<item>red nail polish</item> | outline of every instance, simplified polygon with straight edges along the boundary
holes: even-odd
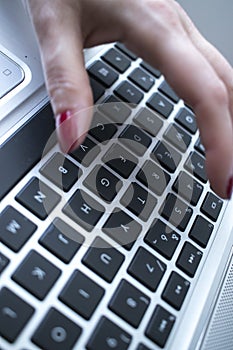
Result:
[[[72,115],[71,111],[66,111],[60,114],[56,117],[56,122],[57,126],[59,126],[64,122],[69,119]]]
[[[231,199],[232,194],[233,190],[233,176],[229,179],[227,187],[227,198],[230,199]]]
[[[74,118],[72,118],[74,114],[69,110],[62,113],[56,117],[56,125],[58,137],[59,142],[61,150],[65,153],[69,153],[77,139],[77,127]]]

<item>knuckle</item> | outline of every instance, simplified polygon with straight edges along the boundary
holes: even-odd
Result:
[[[227,89],[223,82],[220,81],[215,84],[214,83],[210,89],[211,98],[219,105],[224,105],[228,104],[228,96]]]

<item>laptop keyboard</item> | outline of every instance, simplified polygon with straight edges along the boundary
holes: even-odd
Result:
[[[55,137],[50,137],[54,132],[54,123],[51,107],[47,105],[34,115],[2,145],[0,156],[2,167],[0,174],[2,211],[0,219],[0,274],[1,278],[0,301],[0,349],[32,349],[143,350],[167,348],[172,342],[172,333],[179,324],[185,305],[189,300],[209,250],[226,204],[212,192],[208,183],[205,170],[205,152],[198,135],[195,116],[190,108],[182,102],[164,79],[160,72],[136,56],[123,45],[118,42],[92,61],[88,67],[96,107],[90,131],[80,147],[68,155],[61,154],[56,144]]]

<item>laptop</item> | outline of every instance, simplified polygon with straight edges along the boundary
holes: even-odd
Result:
[[[199,137],[194,112],[175,93],[158,70],[127,49],[122,43],[113,43],[84,51],[86,65],[94,95],[93,121],[87,136],[79,148],[68,154],[62,154],[56,142],[54,119],[45,88],[38,48],[29,18],[20,1],[0,0],[0,24],[0,140],[1,144],[0,159],[1,164],[0,179],[0,350],[86,350],[233,350],[233,268],[232,257],[233,235],[233,202],[221,200],[210,188],[205,171],[205,151]],[[233,45],[231,41],[233,1],[207,0],[180,1],[202,31],[224,54],[233,65]]]

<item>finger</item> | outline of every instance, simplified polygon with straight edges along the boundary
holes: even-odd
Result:
[[[211,182],[213,189],[221,196],[225,198],[228,196],[229,183],[232,177],[232,123],[229,108],[229,98],[227,88],[224,82],[219,76],[209,61],[198,49],[193,43],[184,28],[177,13],[172,5],[173,1],[161,1],[147,1],[147,6],[142,6],[137,2],[138,9],[134,11],[134,15],[128,16],[128,22],[125,40],[127,45],[137,53],[142,53],[143,58],[155,65],[162,71],[166,78],[180,96],[192,106],[196,114],[199,127],[203,143],[206,149],[206,154],[207,174]],[[141,17],[146,18],[142,25],[138,28],[139,12]],[[154,32],[150,28],[155,28]],[[224,66],[220,68],[224,70]]]
[[[64,152],[68,152],[72,148],[83,140],[90,124],[92,114],[90,108],[93,103],[91,90],[87,73],[85,69],[83,54],[82,36],[80,28],[77,24],[79,21],[79,12],[77,8],[74,10],[70,4],[70,1],[41,1],[29,1],[30,9],[40,45],[42,60],[44,68],[46,84],[56,119],[57,133],[61,148]]]

